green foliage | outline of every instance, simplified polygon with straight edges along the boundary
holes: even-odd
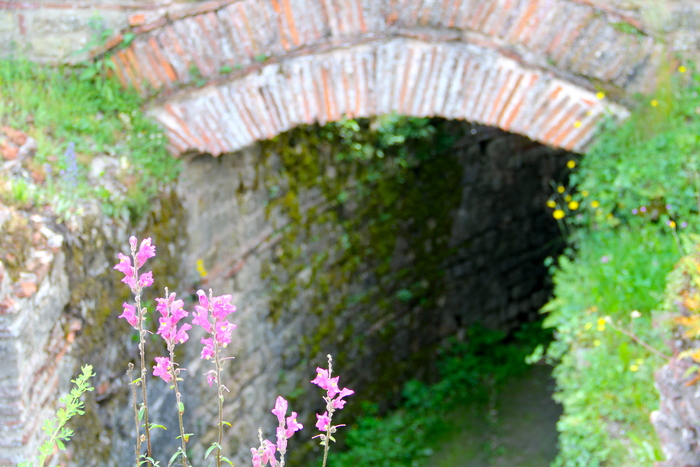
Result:
[[[556,363],[557,398],[565,409],[558,425],[560,433],[560,452],[555,466],[650,465],[662,456],[648,416],[658,405],[658,396],[653,385],[653,371],[662,363],[662,359],[610,327],[607,318],[617,328],[625,328],[657,348],[663,348],[663,340],[653,324],[654,311],[662,300],[667,275],[681,255],[679,235],[696,230],[698,226],[698,161],[700,118],[698,114],[700,82],[694,77],[682,87],[678,76],[668,78],[653,99],[640,100],[639,107],[628,121],[618,128],[607,126],[593,149],[582,159],[580,171],[572,173],[570,190],[582,208],[575,215],[567,218],[566,225],[572,229],[571,249],[561,258],[554,274],[555,296],[544,309],[548,314],[545,324],[556,329],[556,341],[547,351],[547,358]],[[631,317],[633,310],[642,315],[638,318]]]
[[[398,407],[385,416],[379,415],[376,404],[364,403],[364,414],[347,432],[347,450],[333,454],[333,465],[338,467],[365,466],[394,467],[416,465],[422,465],[420,461],[432,455],[435,439],[447,431],[459,429],[446,423],[448,416],[457,405],[469,402],[484,405],[489,396],[488,388],[499,385],[508,377],[522,373],[527,367],[523,358],[538,345],[549,341],[551,334],[541,328],[539,323],[534,323],[520,330],[511,341],[504,334],[477,326],[470,328],[464,342],[453,341],[442,351],[438,365],[440,377],[437,383],[429,384],[415,380],[405,383]]]
[[[75,386],[69,393],[60,398],[60,402],[66,406],[57,410],[55,418],[45,420],[42,429],[49,438],[39,448],[39,455],[32,460],[20,463],[20,467],[42,467],[45,461],[53,455],[56,447],[61,450],[65,450],[65,442],[69,441],[73,435],[73,430],[65,426],[70,419],[76,415],[84,415],[84,402],[79,398],[86,392],[95,390],[88,381],[94,374],[91,365],[86,365],[82,367],[82,374],[76,379],[71,381]]]
[[[48,181],[39,189],[39,202],[60,205],[63,199],[67,209],[75,204],[70,201],[71,194],[80,198],[96,198],[102,201],[106,212],[113,215],[138,217],[148,209],[149,200],[158,193],[160,187],[176,178],[181,166],[165,149],[165,138],[161,130],[140,111],[141,100],[134,92],[122,90],[114,80],[107,80],[99,87],[91,80],[79,78],[78,70],[67,68],[50,68],[20,60],[1,60],[0,65],[0,123],[24,131],[37,140],[38,150],[34,160],[28,162],[32,171],[45,175]],[[89,187],[85,176],[90,159],[98,155],[119,156],[122,166],[130,167],[128,175],[121,181],[126,187],[127,193],[111,193],[103,188]],[[67,169],[67,163],[62,157],[70,141],[75,143],[79,166],[78,186],[69,194],[65,189],[65,184],[57,182],[60,172]],[[104,88],[110,88],[111,99],[106,99]]]
[[[586,225],[607,223],[612,226],[622,223],[635,227],[642,224],[672,220],[678,225],[686,221],[693,229],[697,229],[700,177],[700,80],[697,75],[682,82],[680,76],[670,77],[654,98],[640,99],[639,106],[627,122],[617,128],[609,123],[594,147],[587,153],[578,172],[572,174],[571,183],[581,193],[585,191],[591,194],[586,198],[578,195],[583,208],[589,207],[594,200],[600,203],[599,208],[585,210],[579,221]]]

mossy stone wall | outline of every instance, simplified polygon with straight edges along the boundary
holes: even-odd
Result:
[[[288,398],[307,426],[313,426],[313,413],[323,409],[319,392],[308,382],[332,352],[343,384],[357,390],[356,399],[385,398],[396,393],[408,377],[426,377],[439,344],[477,321],[494,328],[509,329],[534,318],[549,292],[543,260],[561,246],[559,230],[544,208],[553,180],[561,177],[569,156],[515,135],[471,124],[435,120],[418,126],[419,139],[409,135],[401,149],[375,141],[375,147],[384,147],[381,156],[365,147],[381,135],[373,122],[359,122],[359,137],[343,135],[346,126],[300,128],[240,152],[215,158],[203,155],[187,162],[177,188],[185,209],[189,242],[184,257],[186,282],[214,288],[214,294],[233,293],[238,327],[231,351],[237,358],[228,366],[228,420],[232,422],[233,451],[241,453],[240,462],[246,462],[247,448],[255,445],[259,424],[272,434],[270,410],[278,393]],[[211,417],[214,408],[197,408],[195,419]],[[190,373],[203,373],[201,363],[188,366]]]

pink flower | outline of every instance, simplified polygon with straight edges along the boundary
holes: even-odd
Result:
[[[194,318],[192,321],[193,324],[201,326],[207,333],[212,333],[213,328],[208,316],[208,309],[197,305],[195,307],[195,311],[193,312]]]
[[[214,370],[212,370],[206,373],[207,381],[210,387],[211,387],[214,382],[216,382],[217,378],[216,373]]]
[[[152,285],[154,281],[153,278],[152,271],[150,271],[143,274],[139,277],[139,285],[142,287],[148,287]]]
[[[274,467],[277,465],[277,461],[275,455],[276,446],[268,440],[264,440],[263,444],[265,445],[261,458],[262,464],[264,466],[269,462],[272,467]]]
[[[286,420],[286,424],[287,426],[285,434],[286,437],[289,438],[297,431],[303,430],[303,425],[297,422],[297,418],[298,414],[296,412],[292,412],[290,416]]]
[[[337,398],[332,401],[332,404],[333,408],[338,409],[342,409],[344,406],[346,402],[343,398],[350,395],[354,394],[353,390],[347,388],[343,388],[340,392]]]
[[[131,264],[131,258],[118,252],[118,257],[120,262],[113,268],[123,273],[127,277],[133,277],[134,273],[134,270]]]
[[[157,334],[162,336],[168,344],[169,348],[174,345],[186,342],[188,339],[187,331],[192,328],[190,324],[184,324],[177,330],[177,323],[183,318],[188,316],[188,312],[183,309],[184,301],[176,299],[176,294],[172,292],[167,299],[163,298],[155,298],[158,304],[156,308],[161,314],[159,321],[160,325]]]
[[[118,317],[126,319],[129,324],[136,329],[138,329],[138,317],[134,306],[126,303],[123,303],[124,312]]]
[[[328,416],[328,412],[324,412],[324,413],[325,414],[321,415],[316,414],[318,420],[315,426],[322,432],[326,432],[330,423],[330,419]]]
[[[230,314],[236,311],[236,307],[230,304],[232,297],[231,295],[221,295],[213,298],[212,314],[215,318],[220,319],[224,319]]]
[[[169,371],[171,366],[171,362],[169,358],[165,357],[156,357],[155,359],[157,364],[152,368],[154,368],[153,375],[161,378],[167,383],[173,378]]]
[[[278,396],[276,400],[275,407],[271,412],[276,415],[280,424],[283,424],[284,420],[288,407],[288,403],[282,396]]]
[[[215,325],[216,329],[215,336],[216,340],[225,347],[227,345],[231,342],[232,332],[237,326],[227,321],[217,321]]]
[[[201,353],[201,359],[210,359],[215,356],[215,349],[214,344],[212,338],[202,338],[200,342],[205,345]]]
[[[328,370],[321,368],[317,368],[317,377],[310,382],[317,385],[323,389],[327,390],[328,397],[332,398],[339,393],[338,384],[339,377],[329,378]]]
[[[262,464],[261,456],[259,450],[254,448],[251,448],[252,457],[252,461],[253,467],[263,467]]]
[[[142,240],[138,253],[136,255],[136,265],[137,269],[141,267],[145,264],[146,260],[152,257],[156,257],[155,251],[155,247],[151,243],[151,237]]]

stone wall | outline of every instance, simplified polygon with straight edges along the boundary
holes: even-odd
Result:
[[[350,178],[345,184],[351,198],[340,205],[324,193],[324,181],[294,187],[288,164],[271,143],[214,159],[206,156],[191,160],[183,172],[178,188],[187,216],[189,246],[184,259],[191,280],[196,282],[195,261],[202,260],[210,274],[204,280],[218,293],[233,293],[238,327],[232,351],[237,358],[227,372],[231,394],[227,403],[227,419],[232,421],[241,462],[246,462],[247,446],[256,446],[256,427],[262,424],[270,434],[272,419],[268,413],[277,394],[288,396],[308,427],[313,426],[313,412],[321,409],[319,392],[308,383],[329,352],[333,353],[342,383],[357,390],[359,399],[375,396],[379,401],[396,392],[407,377],[425,377],[437,345],[449,337],[458,336],[470,325],[480,321],[490,327],[509,329],[535,317],[549,295],[543,258],[556,252],[559,231],[543,207],[551,189],[549,181],[560,174],[568,156],[517,136],[484,127],[464,124],[451,129],[461,138],[443,157],[452,162],[451,171],[432,181],[435,189],[453,193],[447,206],[430,205],[431,191],[417,179],[433,217],[421,220],[420,206],[415,206],[416,216],[397,216],[395,228],[399,231],[390,247],[390,262],[378,260],[382,246],[365,255],[346,252],[371,248],[372,229],[379,228],[372,218],[349,224],[360,230],[358,237],[343,229],[343,222],[363,210]],[[342,179],[342,167],[328,164],[320,172],[322,178]],[[298,135],[283,142],[297,149],[299,165],[306,167]],[[274,200],[289,200],[294,192],[298,211]],[[317,155],[322,160],[332,151],[321,142]],[[366,262],[354,269],[349,263],[360,256]],[[193,375],[204,372],[198,363],[188,369]],[[440,216],[440,210],[450,213],[448,225]],[[431,264],[425,255],[441,258],[439,264]],[[206,409],[199,408],[195,418],[205,418]]]

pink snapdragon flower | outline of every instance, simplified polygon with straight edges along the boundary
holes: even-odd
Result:
[[[126,319],[129,324],[137,330],[138,330],[138,316],[136,312],[135,306],[129,304],[125,302],[123,304],[124,312],[118,317]]]
[[[328,416],[328,412],[324,412],[324,414],[322,415],[316,414],[317,420],[316,426],[318,430],[322,432],[326,432],[327,431],[330,424],[331,419]]]
[[[156,256],[155,250],[155,246],[152,245],[152,241],[150,237],[142,240],[139,250],[136,254],[136,268],[138,269],[144,265],[147,259],[151,258]],[[131,238],[136,239],[132,236]]]
[[[138,251],[136,251],[137,239],[133,235],[129,240],[131,247],[131,257],[118,253],[119,263],[113,267],[124,274],[124,278],[121,281],[127,284],[131,289],[134,294],[138,294],[141,288],[153,285],[153,277],[151,271],[144,273],[139,278],[138,271],[145,263],[148,258],[155,257],[155,246],[152,245],[150,237],[143,240]],[[132,267],[132,257],[135,261]]]
[[[279,424],[276,430],[277,443],[274,445],[268,440],[262,440],[262,432],[259,430],[261,443],[258,449],[250,448],[253,455],[252,463],[254,467],[265,467],[268,460],[273,467],[277,465],[284,467],[285,463],[284,458],[287,447],[287,440],[296,432],[302,429],[303,425],[297,422],[297,412],[291,412],[290,416],[286,418],[286,414],[288,407],[288,403],[283,397],[278,396],[275,403],[275,407],[271,411],[278,419]],[[278,463],[275,457],[275,449],[280,453],[280,459]],[[266,458],[265,453],[268,454]]]
[[[335,411],[343,408],[346,402],[344,398],[355,393],[353,390],[347,388],[339,389],[338,385],[339,377],[332,377],[332,357],[328,354],[328,370],[321,368],[317,368],[317,376],[311,382],[326,390],[326,394],[323,398],[326,404],[326,410],[322,415],[316,414],[317,419],[316,428],[322,433],[312,438],[321,438],[321,443],[324,447],[324,460],[323,465],[325,465],[329,448],[329,441],[334,441],[332,435],[336,432],[337,428],[345,425],[332,425],[332,418]]]
[[[199,290],[197,293],[199,300],[199,304],[195,306],[192,323],[202,327],[204,331],[212,336],[208,338],[202,338],[201,342],[204,346],[201,353],[201,359],[207,359],[216,358],[216,348],[225,348],[231,341],[233,331],[237,326],[225,319],[237,309],[230,302],[233,296],[229,295],[223,295],[209,298],[203,290]]]
[[[166,383],[170,382],[172,378],[170,370],[172,364],[169,358],[165,357],[155,357],[156,363],[157,363],[153,368],[153,375],[157,377],[161,377]]]
[[[185,322],[178,330],[177,325],[179,321],[188,316],[189,313],[183,309],[184,302],[176,298],[176,294],[172,293],[166,298],[155,298],[158,304],[156,308],[161,314],[159,321],[160,325],[157,334],[161,336],[166,342],[169,349],[188,340],[188,336],[187,331],[193,327]]]

